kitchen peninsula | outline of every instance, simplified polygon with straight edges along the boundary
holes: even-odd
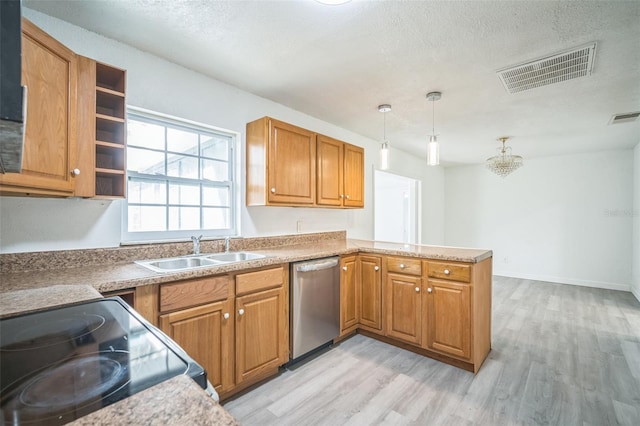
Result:
[[[104,295],[129,293],[135,309],[149,321],[171,336],[174,328],[171,318],[186,318],[206,311],[208,316],[220,314],[220,335],[215,338],[223,342],[223,347],[204,354],[204,365],[213,384],[223,400],[278,372],[278,368],[288,361],[288,263],[337,255],[341,257],[341,329],[339,341],[359,333],[474,372],[478,371],[491,348],[491,282],[492,252],[487,250],[415,245],[347,239],[345,231],[268,237],[231,239],[231,252],[250,250],[265,256],[258,259],[168,273],[157,273],[133,262],[139,260],[190,255],[191,243],[175,243],[102,249],[6,254],[0,255],[0,317],[17,314],[16,294],[37,292],[37,298],[22,298],[21,311],[39,310],[45,307],[41,299],[67,288],[76,291],[87,291],[87,285]],[[242,336],[248,339],[253,331],[244,329],[236,308],[248,297],[256,298],[261,294],[273,294],[276,289],[281,292],[277,304],[287,316],[287,323],[277,322],[287,331],[274,329],[268,336],[278,335],[279,358],[252,369],[239,369],[248,362],[242,352]],[[224,251],[222,240],[202,241],[201,250],[204,254]],[[172,336],[190,353],[190,341]],[[254,289],[245,296],[240,286]],[[197,361],[200,354],[191,354]]]

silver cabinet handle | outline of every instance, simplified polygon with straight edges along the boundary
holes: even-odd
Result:
[[[405,265],[403,264],[401,264],[399,265],[401,269],[404,269],[405,267]]]
[[[76,176],[80,175],[80,169],[76,168],[75,167],[72,171],[71,169],[71,175],[75,177]]]
[[[348,267],[347,269],[347,266],[344,266],[342,267],[343,271],[347,271]]]
[[[420,288],[419,287],[415,287],[415,291],[418,292],[420,292]]]
[[[244,309],[239,309],[238,312],[239,315],[244,315],[245,312]]]
[[[449,275],[450,273],[451,272],[447,269],[445,269],[444,272],[445,275]]]
[[[432,288],[428,288],[427,291],[428,293],[432,293]]]
[[[274,194],[276,193],[276,189],[274,188],[275,187],[271,188],[270,192]]]
[[[224,319],[229,319],[230,315],[229,313],[224,313],[223,316]]]
[[[374,268],[375,271],[378,271],[379,270],[379,266],[376,265]]]

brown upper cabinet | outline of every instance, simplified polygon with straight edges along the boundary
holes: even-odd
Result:
[[[22,82],[27,88],[27,109],[23,155],[22,173],[9,173],[0,175],[0,194],[28,194],[62,196],[72,196],[75,188],[75,177],[78,173],[79,167],[76,161],[76,101],[77,57],[73,52],[29,21],[23,18],[22,25]]]
[[[27,86],[27,108],[22,173],[0,174],[0,195],[76,196],[85,197],[120,198],[125,197],[126,181],[126,134],[125,71],[76,54],[29,21],[22,19],[22,75],[23,85]]]
[[[327,207],[343,208],[364,207],[364,149],[267,117],[262,118],[247,124],[246,140],[247,144],[247,205]]]
[[[316,152],[315,133],[268,117],[247,124],[247,205],[313,205],[315,200],[315,162]]]
[[[322,135],[317,135],[317,205],[331,207],[364,207],[364,152],[362,148],[339,141]]]

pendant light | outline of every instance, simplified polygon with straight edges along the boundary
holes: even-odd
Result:
[[[388,142],[386,138],[386,113],[391,111],[391,105],[387,104],[383,104],[378,106],[378,111],[383,113],[383,143],[381,144],[380,155],[380,170],[387,170],[389,167],[389,146]]]
[[[429,139],[429,142],[427,146],[427,164],[430,166],[435,166],[439,165],[439,144],[437,141],[437,137],[435,133],[435,101],[438,101],[442,96],[441,92],[429,92],[426,96],[427,100],[432,102],[432,133]]]

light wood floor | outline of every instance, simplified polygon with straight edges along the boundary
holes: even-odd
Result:
[[[544,425],[640,425],[640,303],[629,293],[500,277],[494,277],[492,351],[477,375],[447,365],[358,335],[293,370],[287,370],[275,379],[223,405],[244,425]]]

